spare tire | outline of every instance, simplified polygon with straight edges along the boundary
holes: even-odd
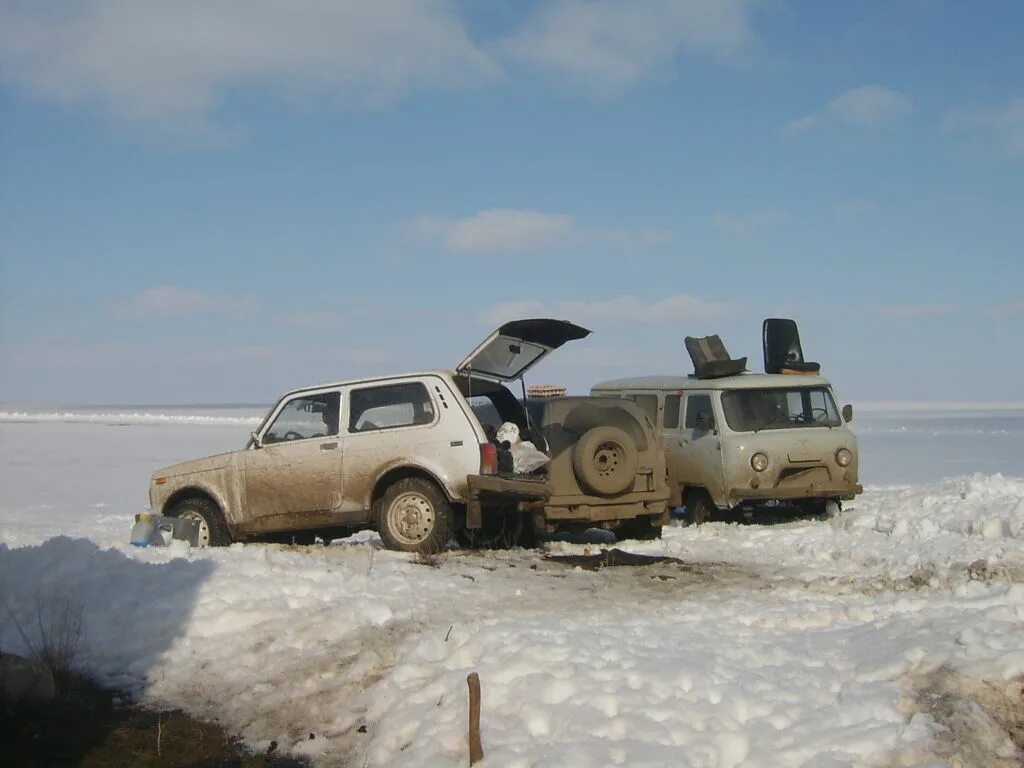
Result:
[[[638,463],[638,452],[634,442],[624,430],[610,426],[601,426],[589,430],[581,438],[575,447],[573,457],[573,470],[580,484],[585,490],[600,496],[616,495],[633,487]]]

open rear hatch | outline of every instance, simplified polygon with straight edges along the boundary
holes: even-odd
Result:
[[[484,340],[457,368],[458,373],[504,382],[516,380],[552,351],[571,341],[584,338],[592,332],[567,321],[552,319],[525,319],[505,323]]]

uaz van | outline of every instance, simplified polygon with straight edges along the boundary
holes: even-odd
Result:
[[[593,396],[614,396],[634,400],[657,427],[664,440],[672,507],[685,505],[695,523],[703,523],[720,511],[780,511],[780,507],[808,513],[825,512],[827,503],[853,499],[859,492],[857,438],[847,425],[852,418],[852,406],[838,410],[831,385],[826,379],[806,372],[818,370],[817,364],[803,364],[801,351],[797,360],[773,368],[792,372],[757,374],[741,372],[710,377],[686,376],[649,376],[603,381],[590,390]]]

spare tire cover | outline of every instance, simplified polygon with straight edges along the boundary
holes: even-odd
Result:
[[[606,496],[618,494],[633,487],[638,461],[638,452],[634,442],[624,430],[610,426],[600,426],[587,431],[575,446],[573,457],[573,470],[582,488],[597,495]]]

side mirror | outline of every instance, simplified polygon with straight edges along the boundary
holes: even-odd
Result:
[[[261,443],[257,433],[258,432],[254,431],[250,433],[251,440],[254,448],[262,448]]]
[[[842,409],[842,415],[844,422],[848,423],[852,421],[853,417],[853,406],[850,404],[845,404]]]

